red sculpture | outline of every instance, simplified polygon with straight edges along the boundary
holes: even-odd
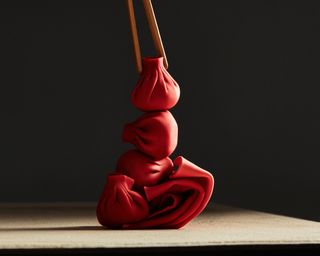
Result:
[[[152,186],[157,184],[162,181],[171,174],[173,168],[173,164],[172,160],[168,157],[158,160],[154,160],[148,156],[137,150],[130,150],[123,154],[118,161],[117,166],[117,173],[129,176],[135,181],[134,185],[137,187]]]
[[[205,207],[209,201],[213,190],[214,180],[211,174],[180,156],[172,162],[169,157],[176,147],[178,138],[178,129],[175,119],[168,110],[176,104],[180,95],[180,90],[178,85],[163,66],[163,57],[156,58],[144,58],[141,77],[131,96],[132,102],[138,109],[149,111],[132,123],[125,125],[122,136],[123,140],[133,144],[136,148],[125,153],[119,158],[115,172],[109,175],[97,207],[97,218],[101,225],[111,228],[130,229],[161,228],[180,228],[197,216]]]
[[[126,124],[123,131],[122,138],[124,142],[128,142],[134,145],[142,152],[148,155],[154,159],[158,160],[171,155],[175,149],[177,145],[178,139],[178,127],[176,122],[172,114],[168,111],[159,111],[155,112],[150,112],[145,114],[132,123]]]
[[[180,90],[179,86],[176,82],[171,76],[168,72],[163,65],[163,58],[143,58],[142,63],[143,69],[139,80],[131,95],[131,100],[134,106],[143,111],[157,111],[166,110],[170,109],[175,106],[179,99],[180,95]]]

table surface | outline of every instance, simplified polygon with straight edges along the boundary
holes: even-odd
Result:
[[[249,210],[217,205],[207,210],[183,228],[178,230],[110,230],[102,228],[97,222],[95,215],[95,205],[91,203],[57,203],[55,204],[0,204],[0,251],[28,249],[87,249],[98,248],[102,249],[113,248],[121,249],[125,248],[196,247],[242,245],[250,246],[259,245],[320,245],[320,223],[288,217]]]

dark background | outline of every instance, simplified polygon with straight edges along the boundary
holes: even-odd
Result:
[[[212,1],[154,0],[154,5],[169,61],[169,71],[180,84],[182,93],[180,102],[172,111],[179,125],[179,145],[174,155],[181,154],[198,165],[212,171],[217,181],[212,201],[311,219],[320,220],[320,166],[319,162],[320,130],[319,72],[320,64],[320,1],[236,1],[220,0]],[[49,1],[1,2],[0,7],[0,182],[0,202],[61,201],[97,201],[104,184],[107,172],[113,170],[120,154],[130,147],[121,142],[120,136],[123,124],[133,120],[141,114],[130,105],[129,96],[138,78],[134,65],[125,1]],[[154,54],[140,1],[136,1],[136,10],[144,56]]]

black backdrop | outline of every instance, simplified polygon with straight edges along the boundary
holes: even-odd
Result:
[[[171,73],[180,84],[182,93],[180,102],[172,111],[179,125],[179,145],[174,155],[180,154],[215,174],[216,184],[213,201],[307,218],[320,220],[319,151],[320,141],[319,62],[320,52],[320,1],[273,1],[269,0],[235,1],[222,0],[211,1],[153,0],[168,57]],[[120,136],[123,124],[133,120],[140,114],[130,105],[129,95],[137,79],[134,66],[125,1],[48,1],[0,2],[0,98],[1,111],[0,142],[0,202],[31,201],[93,201],[99,197],[107,172],[114,169],[116,160],[123,151],[131,146],[121,143]],[[140,3],[136,1],[137,12],[144,55],[154,54]]]

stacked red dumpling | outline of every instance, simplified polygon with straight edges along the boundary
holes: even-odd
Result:
[[[178,126],[173,116],[168,110],[177,104],[180,96],[180,88],[164,67],[162,57],[143,59],[143,70],[139,80],[131,95],[133,105],[146,113],[135,121],[125,125],[122,136],[123,141],[133,144],[137,149],[127,151],[119,158],[115,172],[108,176],[105,186],[97,207],[97,218],[101,225],[111,228],[133,229],[154,228],[180,228],[197,216],[205,207],[209,201],[213,190],[214,180],[211,174],[180,156],[173,161],[169,157],[176,148],[178,140]]]
[[[131,95],[131,101],[135,107],[143,111],[161,111],[170,109],[176,105],[179,99],[180,95],[180,90],[179,86],[176,82],[171,76],[168,72],[163,65],[163,58],[162,57],[158,58],[143,58],[143,71],[139,80]]]

